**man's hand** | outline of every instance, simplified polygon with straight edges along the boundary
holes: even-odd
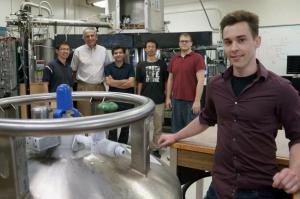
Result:
[[[165,105],[166,110],[167,109],[171,109],[172,108],[171,99],[170,98],[166,98]]]
[[[113,84],[112,83],[113,78],[112,77],[111,75],[110,75],[106,77],[106,83],[109,85]]]
[[[291,194],[295,193],[300,190],[300,180],[299,178],[293,170],[289,168],[284,168],[279,172],[274,175],[273,180],[273,185],[272,185],[274,188],[283,189],[286,193]]]
[[[194,101],[193,105],[192,106],[192,111],[195,115],[199,114],[200,110],[200,102]]]
[[[161,147],[165,147],[170,145],[176,142],[177,141],[175,137],[175,134],[162,134],[159,139],[158,141],[158,145]]]

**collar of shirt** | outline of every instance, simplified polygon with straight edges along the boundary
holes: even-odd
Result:
[[[56,58],[56,62],[59,64],[63,66],[67,66],[67,60],[65,64],[64,64],[57,58]]]
[[[91,51],[95,51],[97,47],[97,44],[93,47],[92,48],[86,44],[85,45],[86,49],[90,50]]]
[[[184,58],[192,55],[196,52],[192,51],[191,52],[187,54],[183,57],[182,57],[180,52],[176,54],[176,57],[180,58]]]
[[[126,66],[128,64],[124,62],[121,67],[118,67],[114,61],[113,64],[114,67],[120,69],[125,67],[123,66]]]
[[[257,75],[257,79],[263,79],[263,80],[267,79],[268,75],[268,71],[267,70],[261,62],[257,59],[256,58],[257,67],[258,65]],[[226,80],[227,80],[232,77],[233,71],[233,66],[231,65],[223,74],[222,72],[222,77]]]

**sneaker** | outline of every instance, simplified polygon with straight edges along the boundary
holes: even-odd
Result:
[[[154,152],[153,150],[151,154],[160,159],[161,157],[160,152],[159,154],[159,150],[154,150]]]

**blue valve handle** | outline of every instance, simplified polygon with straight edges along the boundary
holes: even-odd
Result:
[[[71,111],[73,117],[80,117],[80,114],[78,110],[74,108],[73,109],[72,96],[72,92],[70,87],[66,84],[62,84],[58,86],[56,90],[56,102],[57,106],[56,111],[53,113],[53,117],[56,118],[62,118],[64,114],[68,111]]]

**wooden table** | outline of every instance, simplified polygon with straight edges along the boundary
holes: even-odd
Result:
[[[204,132],[200,134],[183,140],[172,145],[170,151],[170,166],[172,170],[177,174],[177,170],[179,167],[183,167],[205,171],[211,171],[213,164],[213,157],[215,150],[217,132],[216,127],[210,127]],[[289,156],[288,141],[285,137],[284,131],[279,131],[276,139],[277,149],[277,162],[280,168],[288,167],[289,161]],[[300,192],[293,195],[293,199],[300,199]]]

